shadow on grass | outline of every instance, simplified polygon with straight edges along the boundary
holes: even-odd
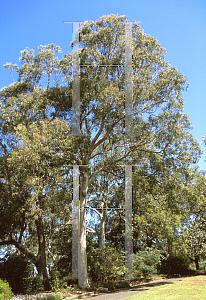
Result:
[[[146,283],[145,284],[141,284],[136,286],[134,286],[128,290],[132,291],[144,291],[148,290],[153,287],[156,287],[169,284],[173,283],[173,282],[182,280],[186,278],[188,278],[188,276],[186,277],[172,278],[159,281]]]

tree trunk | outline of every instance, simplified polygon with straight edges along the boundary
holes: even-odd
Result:
[[[87,196],[89,180],[89,174],[88,170],[85,170],[85,166],[82,172],[82,180],[80,192],[80,232],[79,247],[78,252],[79,250],[78,265],[78,284],[80,288],[87,286],[89,286],[88,280],[87,269],[87,263],[86,242],[86,214],[87,200]]]
[[[199,257],[197,254],[195,257],[195,261],[194,259],[195,262],[196,270],[199,270]]]
[[[100,225],[100,237],[99,246],[100,248],[105,246],[105,223],[106,215],[105,211],[103,211]]]
[[[39,249],[37,257],[37,261],[35,265],[36,265],[38,272],[39,275],[42,280],[44,286],[44,290],[47,291],[51,290],[51,288],[48,277],[46,266],[46,262],[45,245],[45,240],[44,231],[43,222],[41,217],[38,217],[38,219],[36,222],[38,238]]]

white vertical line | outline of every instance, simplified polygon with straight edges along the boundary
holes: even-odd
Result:
[[[73,196],[72,215],[73,220],[72,235],[72,278],[74,279],[78,279],[78,273],[79,267],[78,269],[79,259],[79,211],[80,213],[79,206],[79,166],[74,164],[73,169]]]
[[[72,96],[72,124],[73,134],[76,135],[80,134],[80,82],[79,77],[80,79],[79,52],[79,22],[73,22],[73,45],[72,58],[73,72],[72,91],[73,89]]]
[[[133,85],[132,58],[132,28],[130,23],[126,23],[125,26],[125,135],[131,135],[132,133],[132,100]]]
[[[133,276],[133,250],[132,229],[132,165],[125,165],[125,279],[131,279]]]

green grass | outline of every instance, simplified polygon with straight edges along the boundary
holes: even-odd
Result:
[[[166,284],[161,286],[152,288],[149,290],[136,295],[134,295],[130,297],[124,298],[124,300],[136,300],[134,299],[141,300],[195,300],[202,300],[206,299],[206,276],[194,276],[196,277],[192,277],[171,283]]]

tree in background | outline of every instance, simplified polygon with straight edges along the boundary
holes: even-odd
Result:
[[[184,222],[183,232],[183,236],[187,252],[187,256],[194,262],[197,270],[199,270],[199,265],[200,259],[205,257],[206,253],[206,227],[205,223],[206,221],[205,217],[206,209],[206,182],[205,173],[203,172],[202,174],[200,173],[193,179],[189,187],[190,193],[189,203],[189,207],[187,217]]]

